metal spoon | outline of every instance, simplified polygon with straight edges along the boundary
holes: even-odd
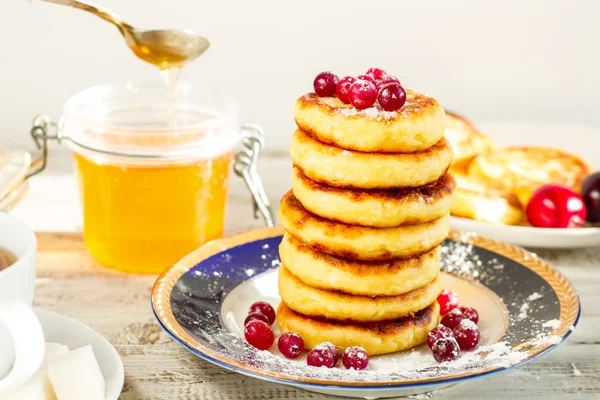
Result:
[[[89,12],[115,25],[126,40],[127,44],[137,57],[162,69],[181,67],[199,57],[209,46],[208,40],[189,31],[169,30],[139,30],[126,23],[113,13],[91,4],[75,0],[42,0],[44,1],[69,6]]]

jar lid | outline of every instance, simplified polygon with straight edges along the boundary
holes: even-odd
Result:
[[[25,180],[31,164],[31,156],[28,152],[20,150],[0,149],[0,211],[8,211],[19,201],[26,191],[27,186]]]
[[[75,151],[91,153],[95,156],[133,158],[145,163],[155,160],[176,160],[212,158],[231,150],[240,137],[239,110],[233,99],[225,97],[214,97],[191,84],[179,83],[174,93],[168,93],[165,85],[160,83],[148,84],[135,84],[129,83],[122,85],[103,85],[89,88],[73,96],[65,105],[58,129],[60,138],[68,140]]]

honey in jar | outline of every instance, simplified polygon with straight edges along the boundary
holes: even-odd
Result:
[[[204,243],[219,237],[223,234],[232,149],[238,139],[237,109],[231,100],[209,98],[191,85],[181,84],[177,88],[175,108],[169,106],[163,85],[151,85],[112,85],[90,88],[73,97],[65,106],[61,130],[73,148],[75,169],[79,184],[83,214],[83,231],[85,243],[96,260],[105,266],[127,272],[142,273],[159,273],[183,256]]]

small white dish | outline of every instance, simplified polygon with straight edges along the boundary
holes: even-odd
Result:
[[[121,358],[116,350],[111,343],[90,328],[78,322],[61,315],[48,311],[40,309],[35,309],[35,312],[41,324],[44,333],[45,341],[49,343],[59,343],[65,345],[71,350],[87,345],[91,345],[99,365],[106,384],[106,395],[105,400],[117,400],[122,390],[124,383],[124,369]]]
[[[525,247],[557,249],[578,248],[600,246],[600,228],[566,228],[562,229],[546,228],[539,228],[524,226],[513,226],[492,224],[463,218],[451,217],[451,223],[453,228],[463,231],[470,232],[475,232],[480,235],[499,241],[510,243]]]
[[[489,135],[499,147],[525,145],[534,145],[559,148],[577,155],[590,164],[593,170],[600,170],[600,142],[596,138],[600,137],[600,129],[586,126],[568,125],[553,123],[527,122],[489,122],[478,124],[482,131]],[[557,229],[499,225],[462,218],[452,217],[451,222],[454,229],[471,232],[496,240],[526,247],[557,249],[562,248],[578,248],[600,246],[600,228],[573,228]]]

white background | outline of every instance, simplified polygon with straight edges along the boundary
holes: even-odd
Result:
[[[433,95],[448,108],[466,114],[476,121],[501,120],[553,121],[600,126],[598,115],[600,100],[600,1],[509,1],[299,0],[210,1],[202,0],[97,0],[99,4],[111,9],[136,26],[151,28],[170,27],[195,30],[210,39],[212,47],[183,73],[184,80],[204,85],[210,90],[237,96],[243,108],[243,120],[262,124],[268,130],[269,150],[284,151],[293,129],[292,107],[296,97],[311,89],[314,75],[323,70],[333,70],[342,75],[360,73],[373,64],[379,65],[398,76],[405,86]],[[31,118],[41,112],[57,117],[64,102],[75,92],[98,83],[159,80],[158,70],[134,57],[125,45],[115,28],[91,15],[57,5],[21,0],[1,0],[0,8],[0,146],[31,148],[28,134]]]

